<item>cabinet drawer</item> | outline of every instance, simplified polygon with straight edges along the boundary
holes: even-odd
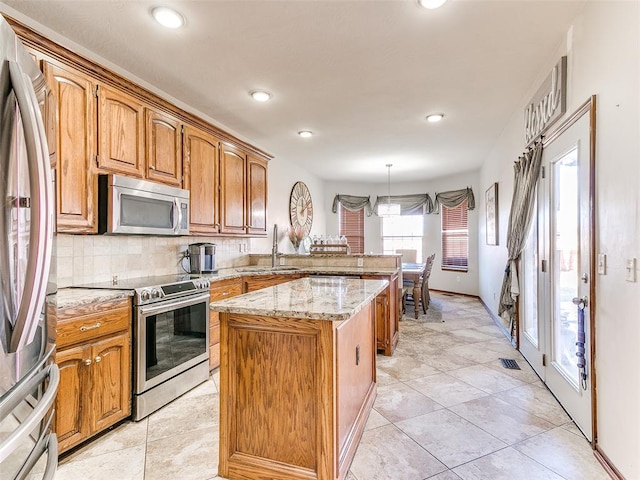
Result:
[[[210,287],[210,301],[220,300],[233,297],[239,295],[243,293],[242,288],[242,283],[241,279],[232,279],[234,280],[221,281],[212,283]]]
[[[117,303],[109,305],[109,309],[105,308],[103,312],[93,304],[91,308],[91,313],[81,314],[78,310],[74,310],[74,317],[69,317],[69,313],[65,311],[58,313],[57,330],[57,339],[56,341],[58,348],[73,344],[80,343],[112,333],[129,330],[132,321],[130,303],[128,299]]]

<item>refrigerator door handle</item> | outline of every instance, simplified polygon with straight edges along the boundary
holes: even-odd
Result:
[[[30,84],[31,80],[25,76],[19,64],[15,62],[8,62],[11,81],[23,122],[28,166],[30,172],[31,216],[31,228],[29,234],[29,254],[26,268],[24,289],[17,316],[11,336],[10,351],[14,353],[33,340],[45,297],[50,265],[53,229],[51,214],[52,208],[51,174],[48,162],[47,146],[44,141],[44,128],[38,109],[34,91]]]
[[[27,478],[35,465],[48,449],[48,457],[43,479],[52,479],[57,467],[57,461],[52,460],[58,458],[57,438],[56,434],[50,432],[50,428],[54,415],[54,411],[51,411],[48,419],[41,430],[41,433],[35,445],[31,451],[28,457],[16,475],[14,480],[23,480]],[[49,465],[53,462],[53,466]]]
[[[52,405],[55,399],[60,378],[59,367],[55,364],[50,364],[45,371],[49,377],[49,383],[46,391],[36,406],[27,417],[0,445],[0,462],[4,461],[36,427],[42,421]]]

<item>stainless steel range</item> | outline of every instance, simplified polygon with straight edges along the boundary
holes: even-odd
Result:
[[[80,287],[134,290],[133,347],[133,419],[139,421],[202,382],[208,379],[209,339],[209,280],[181,275],[172,275],[84,285]]]

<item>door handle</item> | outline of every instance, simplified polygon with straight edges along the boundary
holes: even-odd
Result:
[[[588,304],[588,299],[587,295],[582,297],[574,297],[572,300],[573,304],[577,306],[581,309],[587,308]]]

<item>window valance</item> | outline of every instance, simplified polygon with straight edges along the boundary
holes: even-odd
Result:
[[[371,216],[373,212],[370,201],[370,197],[337,194],[334,198],[332,210],[333,214],[338,212],[338,204],[341,204],[347,211],[356,212],[365,209],[366,216]]]
[[[436,194],[435,207],[434,213],[439,213],[440,209],[440,204],[449,208],[454,208],[460,205],[465,200],[467,200],[468,210],[475,210],[475,200],[473,192],[471,188],[468,187],[463,189],[438,193]]]
[[[410,195],[404,195],[378,196],[374,206],[374,211],[377,212],[378,204],[390,202],[391,203],[400,204],[401,208],[401,215],[422,215],[432,213],[434,208],[434,204],[429,194],[412,194]]]

